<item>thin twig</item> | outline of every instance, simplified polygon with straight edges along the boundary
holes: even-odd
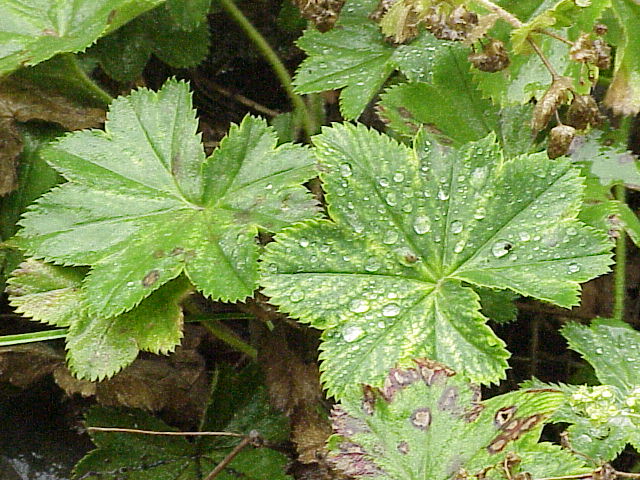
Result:
[[[213,480],[234,458],[247,446],[256,440],[256,436],[250,434],[250,435],[245,437],[210,473],[204,480]]]
[[[483,6],[489,10],[497,14],[500,18],[504,20],[516,28],[524,27],[524,23],[522,22],[515,16],[498,5],[489,0],[474,0],[479,4]]]
[[[116,433],[126,433],[163,436],[226,436],[242,438],[250,438],[245,435],[231,432],[213,432],[209,431],[195,432],[181,431],[177,432],[144,430],[127,428],[109,427],[88,427],[87,431],[111,432]]]
[[[551,37],[562,42],[571,46],[575,45],[575,44],[566,38],[560,35],[548,30],[536,30],[537,33],[540,33]]]
[[[547,69],[550,73],[553,81],[556,81],[560,76],[555,69],[548,60],[538,45],[531,39],[527,37],[527,41],[536,54],[537,54]]]

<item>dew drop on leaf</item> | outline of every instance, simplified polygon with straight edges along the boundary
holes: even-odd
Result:
[[[399,172],[398,172],[394,174],[393,179],[395,182],[399,183],[403,181],[404,179],[405,178],[403,173]]]
[[[345,329],[343,334],[343,338],[346,342],[350,343],[355,341],[362,336],[364,332],[360,327],[356,326],[350,326]]]
[[[523,231],[518,234],[519,239],[524,242],[529,241],[531,238],[530,234],[527,232]]]
[[[398,239],[398,233],[394,230],[388,230],[383,237],[383,243],[388,244],[386,245],[391,245],[396,243]]]
[[[452,233],[454,234],[458,234],[462,232],[463,228],[463,223],[460,221],[457,220],[452,222],[450,228]]]
[[[453,249],[454,253],[461,253],[464,249],[466,245],[466,242],[463,240],[461,240],[457,242]]]
[[[347,163],[344,163],[339,166],[340,171],[340,175],[343,177],[348,177],[352,175],[352,171],[351,166]]]
[[[497,258],[503,257],[509,253],[513,246],[511,243],[505,240],[499,240],[494,243],[492,250],[492,254]]]
[[[370,307],[368,302],[366,300],[360,299],[355,299],[350,305],[350,310],[355,313],[364,313],[368,311]]]
[[[301,290],[297,290],[293,292],[292,292],[290,296],[290,300],[293,302],[298,302],[304,299],[305,295],[303,291]]]
[[[581,268],[579,264],[574,262],[573,262],[569,264],[567,268],[567,273],[571,274],[579,272]]]
[[[386,305],[385,305],[382,310],[382,315],[386,317],[393,317],[398,315],[400,311],[400,306],[396,303],[390,303]]]
[[[486,216],[486,209],[483,207],[479,207],[474,213],[474,218],[477,220],[481,220],[485,218]]]
[[[302,238],[301,240],[300,238],[299,245],[304,248],[305,248],[309,246],[309,242],[306,238]]]
[[[416,233],[421,235],[426,233],[430,231],[431,227],[428,217],[424,216],[417,216],[414,222],[413,228]]]
[[[448,192],[441,188],[438,192],[438,199],[444,201],[449,199],[449,192]]]

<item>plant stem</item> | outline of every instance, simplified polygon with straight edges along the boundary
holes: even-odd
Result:
[[[501,18],[512,25],[513,27],[518,28],[522,27],[525,24],[522,22],[515,16],[498,5],[489,0],[475,0],[475,2],[481,5],[491,11],[495,13]]]
[[[98,86],[96,82],[92,80],[80,66],[75,56],[71,54],[64,54],[63,58],[68,67],[75,75],[77,79],[93,96],[97,100],[104,104],[107,108],[113,100],[113,97],[99,86]]]
[[[230,329],[218,321],[205,317],[199,319],[204,326],[215,336],[236,350],[247,355],[253,360],[257,360],[257,350],[245,342],[240,338]]]
[[[307,136],[310,137],[316,132],[316,126],[312,116],[303,98],[295,92],[293,86],[290,74],[275,52],[258,30],[252,24],[232,0],[218,0],[222,7],[244,31],[271,66],[286,92],[289,97],[294,108],[300,112],[302,119],[303,127]]]
[[[69,329],[63,328],[61,329],[49,330],[38,332],[20,334],[0,336],[0,347],[43,341],[65,338]]]
[[[206,480],[213,480],[240,452],[255,440],[251,436],[247,436],[215,467],[205,479]]]
[[[110,427],[88,427],[86,431],[92,431],[116,433],[125,433],[138,434],[162,436],[227,436],[245,438],[247,435],[231,432],[219,432],[203,431],[199,432],[179,431],[165,431],[145,430],[128,428]]]
[[[619,235],[616,241],[615,252],[616,265],[614,271],[614,293],[613,318],[617,320],[623,320],[625,311],[626,283],[626,235],[624,229],[620,229],[618,233]],[[614,185],[614,195],[617,200],[622,203],[626,203],[626,190],[623,184]]]

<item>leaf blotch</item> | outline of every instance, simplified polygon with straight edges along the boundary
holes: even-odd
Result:
[[[145,287],[150,287],[157,282],[160,276],[160,272],[157,270],[152,270],[146,274],[142,281],[142,285]]]
[[[427,407],[423,407],[415,410],[410,417],[410,421],[413,426],[420,430],[425,431],[428,429],[431,424],[432,418],[431,410]]]

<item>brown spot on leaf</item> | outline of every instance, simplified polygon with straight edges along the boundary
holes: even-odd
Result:
[[[515,405],[501,408],[497,411],[494,417],[494,423],[498,428],[502,429],[513,417],[517,409]]]
[[[113,21],[117,14],[117,10],[115,9],[114,9],[110,11],[107,18],[107,24],[110,25]]]
[[[420,430],[425,431],[429,428],[432,418],[431,410],[427,407],[422,407],[415,410],[410,417],[410,421],[412,425]]]
[[[487,448],[487,451],[491,454],[493,454],[501,452],[506,446],[508,442],[508,440],[499,436],[499,437],[495,439],[491,442]]]
[[[457,403],[459,395],[458,388],[454,386],[446,387],[438,401],[438,408],[443,411],[453,412],[457,410],[458,405]]]
[[[440,363],[427,359],[418,359],[414,360],[417,365],[420,375],[427,386],[430,386],[447,378],[455,375],[455,371]]]
[[[410,450],[409,445],[406,441],[402,441],[397,444],[397,449],[401,454],[405,455],[408,454]]]
[[[153,284],[157,282],[160,276],[160,272],[157,270],[152,270],[146,274],[142,281],[142,285],[145,287],[149,287],[153,285]]]
[[[362,409],[367,415],[373,415],[376,401],[379,392],[372,387],[368,385],[363,385],[362,388],[363,392]]]
[[[165,257],[166,253],[163,250],[159,249],[160,250],[155,250],[152,255],[153,257],[157,259]]]
[[[171,256],[177,256],[182,254],[185,252],[183,248],[181,247],[175,247],[170,253]]]
[[[416,369],[404,369],[393,368],[385,380],[385,383],[382,392],[383,397],[388,401],[392,401],[396,392],[401,390],[407,386],[419,380],[420,376]]]
[[[53,29],[47,28],[48,29],[44,29],[41,33],[43,36],[47,36],[58,37],[60,36],[58,32],[57,31]]]

